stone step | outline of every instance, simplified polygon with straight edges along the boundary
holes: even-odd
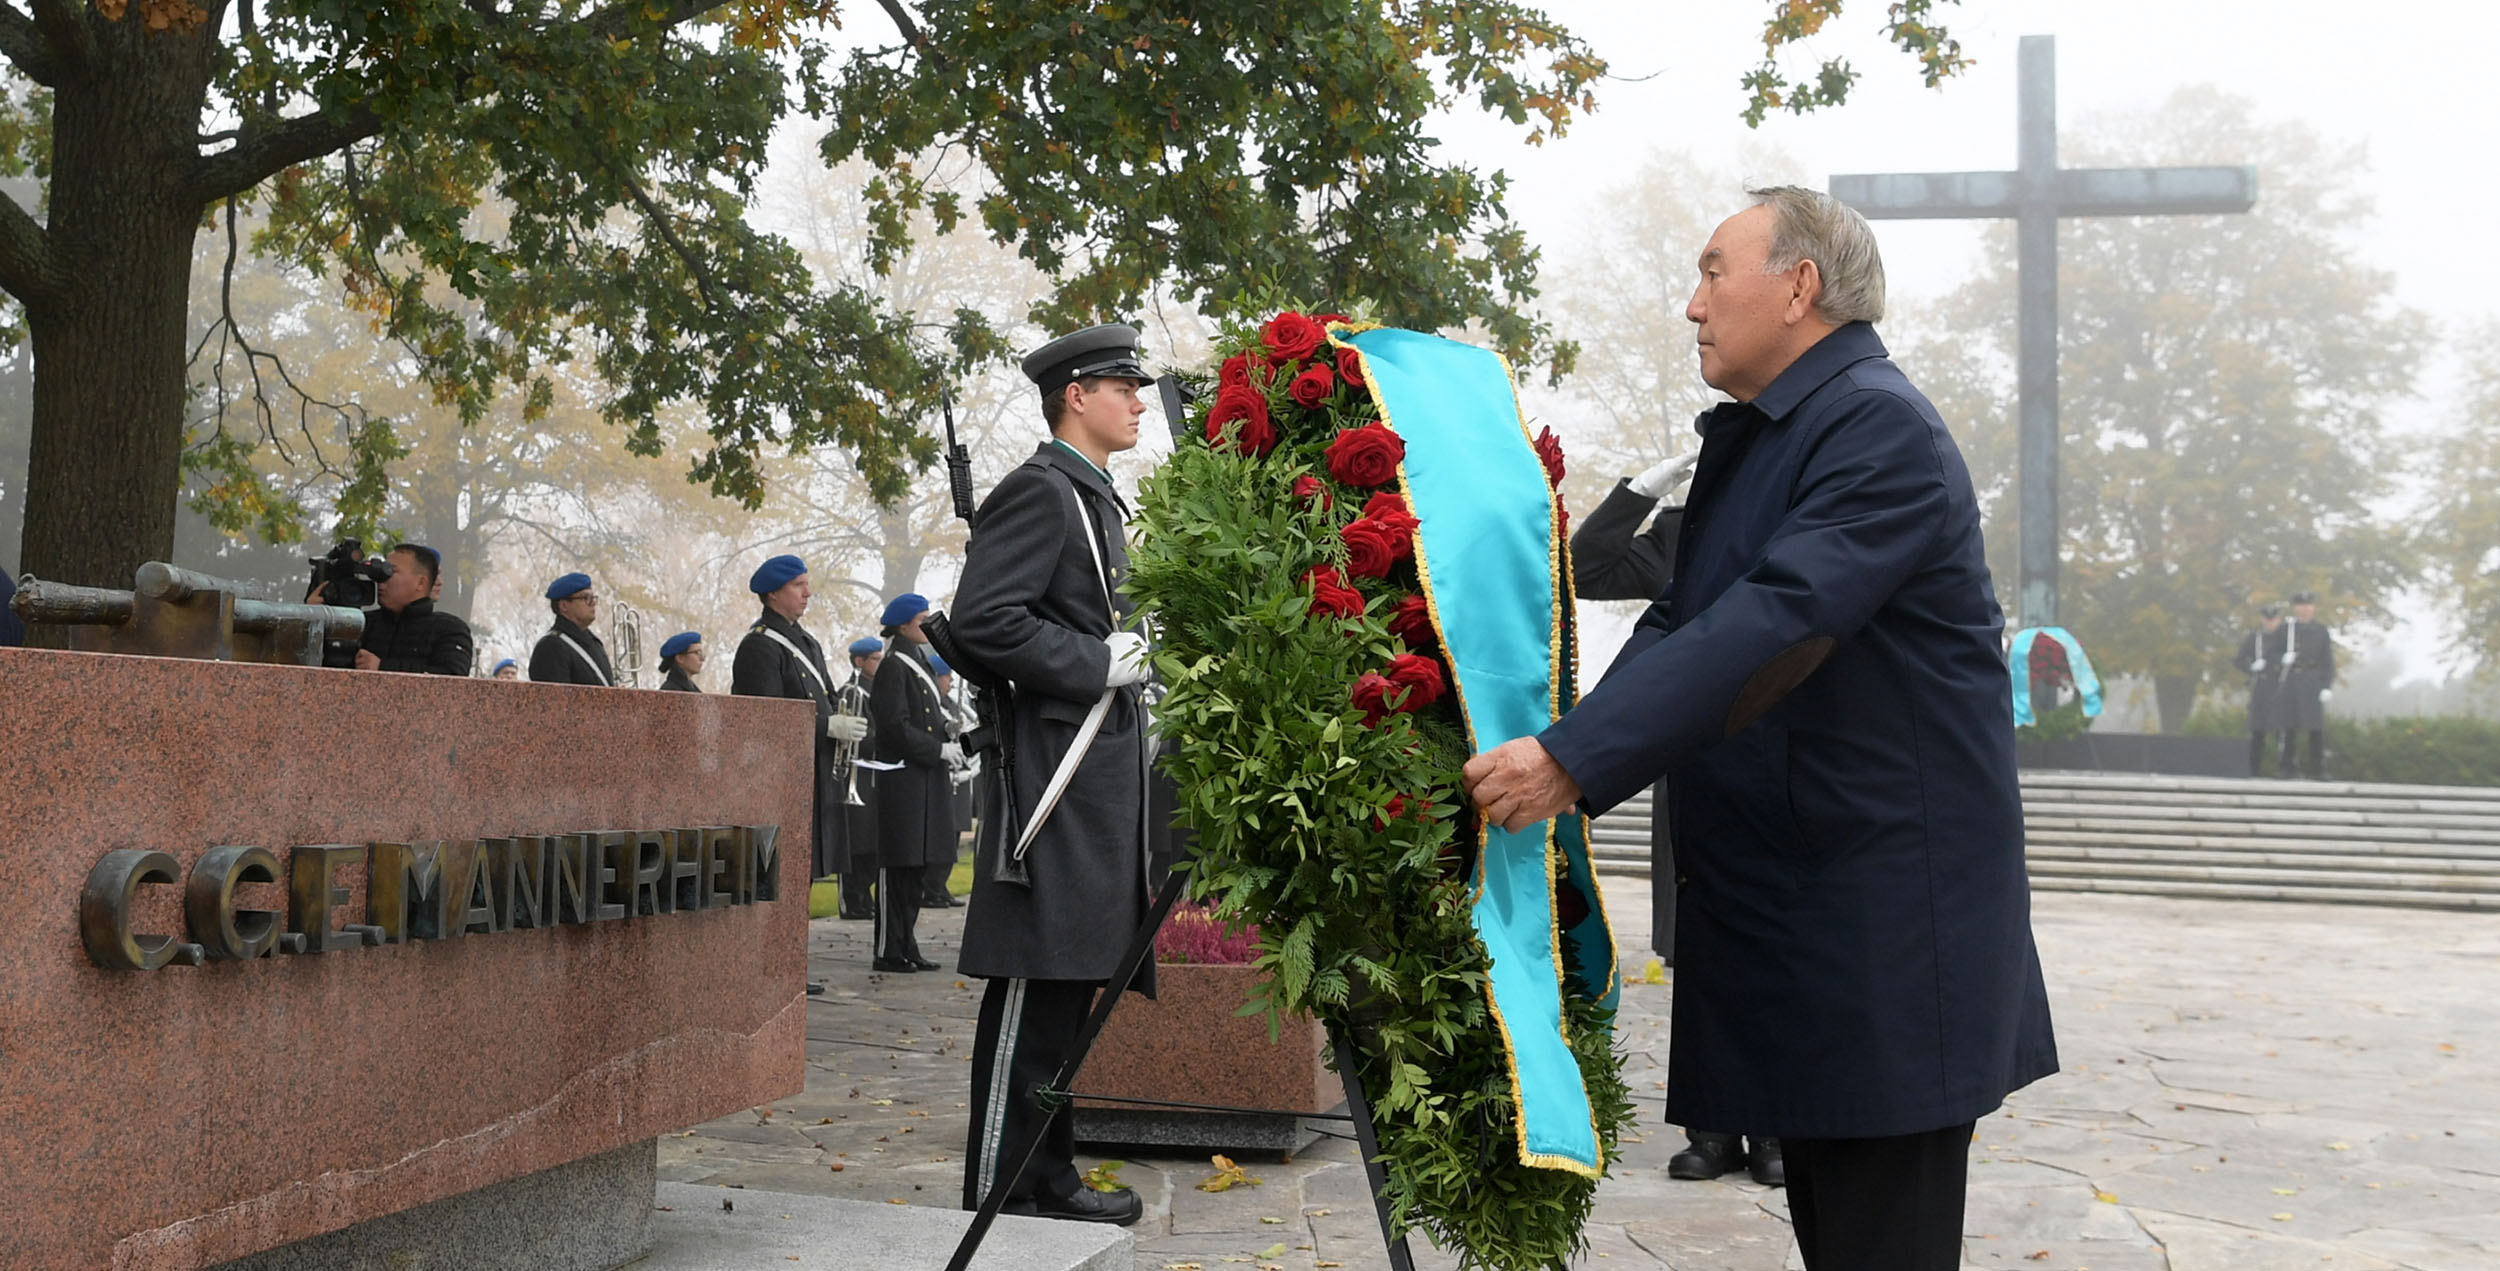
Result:
[[[2500,895],[2355,887],[2346,885],[2314,886],[2045,875],[2032,878],[2033,890],[2269,901],[2367,905],[2371,906],[2500,912]]]
[[[2199,865],[2033,859],[2028,864],[2032,877],[2083,877],[2161,881],[2192,881],[2393,891],[2488,894],[2500,899],[2500,887],[2487,877],[2430,873],[2411,873],[2382,870],[2329,870],[2252,866],[2239,864]]]
[[[814,1195],[665,1182],[658,1184],[653,1226],[658,1245],[644,1259],[628,1264],[635,1271],[722,1271],[727,1268],[795,1267],[802,1271],[855,1271],[862,1268],[932,1268],[944,1266],[974,1215],[934,1204],[892,1205]],[[1001,1215],[970,1264],[977,1271],[1133,1271],[1139,1260],[1129,1231],[1097,1224]]]
[[[2264,836],[2182,832],[2149,833],[2126,827],[2089,823],[2078,828],[2027,825],[2026,842],[2031,845],[2107,846],[2223,852],[2304,853],[2327,855],[2372,856],[2394,855],[2482,862],[2500,869],[2500,846],[2474,843],[2456,844],[2416,838],[2371,839],[2354,836]],[[2208,827],[2186,827],[2200,832]]]
[[[2188,850],[2121,845],[2081,845],[2033,842],[2027,845],[2027,858],[2035,864],[2046,861],[2161,864],[2229,869],[2256,868],[2284,868],[2333,873],[2404,873],[2480,879],[2500,890],[2500,861],[2400,855],[2352,855],[2303,852],[2280,853],[2244,850]]]
[[[2101,802],[2074,802],[2027,806],[2027,812],[2067,817],[2112,820],[2172,819],[2221,824],[2305,825],[2316,826],[2381,826],[2414,829],[2489,830],[2500,827],[2500,817],[2394,811],[2310,810],[2247,806],[2141,805]]]
[[[2500,820],[2500,800],[2397,798],[2308,797],[2293,795],[2232,795],[2100,787],[2024,788],[2025,806],[2055,806],[2067,804],[2094,804],[2151,807],[2249,808],[2335,813],[2339,812],[2458,815]]]
[[[2442,801],[2491,801],[2500,798],[2500,790],[2480,787],[2243,778],[2188,777],[2157,774],[2121,774],[2048,770],[2023,770],[2020,779],[2025,790],[2069,788],[2186,792],[2224,796],[2409,798]]]
[[[2026,831],[2030,834],[2088,832],[2153,836],[2170,835],[2228,838],[2453,845],[2461,849],[2500,849],[2500,830],[2378,826],[2350,826],[2168,818],[2078,817],[2047,811],[2032,811],[2025,816]]]

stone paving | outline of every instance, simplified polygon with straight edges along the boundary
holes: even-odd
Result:
[[[2491,915],[2081,894],[2040,894],[2035,917],[2066,1070],[2020,1093],[1980,1126],[1972,1151],[1965,1266],[2110,1271],[2266,1271],[2302,1267],[2481,1271],[2500,1266],[2500,927]],[[868,972],[867,924],[823,919],[811,925],[812,967],[830,990],[811,1006],[806,1092],[661,1141],[663,1179],[949,1207],[960,1195],[969,1048],[981,984],[947,972],[896,976]],[[1261,1184],[1212,1195],[1194,1188],[1213,1169],[1196,1156],[1126,1160],[1118,1174],[1147,1204],[1137,1234],[1140,1271],[1388,1266],[1352,1145],[1326,1139],[1292,1160],[1242,1161]],[[1620,1030],[1631,1082],[1649,1110],[1602,1188],[1581,1267],[1774,1271],[1797,1266],[1781,1193],[1744,1182],[1676,1183],[1663,1172],[1682,1135],[1660,1124],[1670,983],[1629,985]],[[1633,972],[1647,959],[1649,893],[1644,880],[1607,879],[1607,900]],[[950,966],[963,910],[924,914],[923,949]],[[1417,1238],[1418,1266],[1456,1266]]]

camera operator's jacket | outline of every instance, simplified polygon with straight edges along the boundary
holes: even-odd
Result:
[[[396,614],[383,607],[367,612],[360,647],[376,655],[382,671],[464,676],[471,674],[474,652],[470,629],[460,617],[437,609],[430,599],[418,599]]]
[[[1112,620],[1078,500],[1084,500],[1111,588],[1110,603],[1124,618],[1133,606],[1119,590],[1128,563],[1122,533],[1128,511],[1098,470],[1061,445],[1048,442],[994,488],[977,514],[950,621],[963,655],[1014,684],[1012,727],[1016,750],[1012,791],[989,772],[982,777],[980,834],[959,969],[971,976],[1108,981],[1146,913],[1148,885],[1145,782],[1148,759],[1139,687],[1118,689],[1101,729],[1054,811],[1026,852],[1030,891],[992,881],[997,854],[1015,845],[1003,832],[1028,820],[1089,709],[1106,688]],[[1012,798],[1015,816],[995,815],[993,800]],[[1132,987],[1151,992],[1151,961]]]
[[[826,722],[834,713],[831,695],[832,682],[819,642],[799,624],[767,608],[737,646],[732,669],[732,694],[805,700],[815,703],[813,832],[810,865],[816,877],[851,872],[851,864],[842,850],[845,795],[837,780],[835,743],[826,735]],[[804,653],[805,663],[783,641]]]

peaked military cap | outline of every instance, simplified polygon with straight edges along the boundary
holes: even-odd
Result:
[[[2289,603],[2295,605],[2316,604],[2316,595],[2312,592],[2304,590],[2293,593],[2289,598]]]
[[[1023,358],[1022,370],[1046,396],[1087,377],[1122,377],[1145,383],[1153,378],[1144,371],[1139,345],[1141,334],[1137,329],[1123,324],[1108,324],[1091,327],[1052,341]]]

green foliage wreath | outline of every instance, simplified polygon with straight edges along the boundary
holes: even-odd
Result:
[[[1256,329],[1228,328],[1218,348],[1231,354],[1173,458],[1144,483],[1128,590],[1158,625],[1161,733],[1175,744],[1166,762],[1198,840],[1190,890],[1230,920],[1257,924],[1268,991],[1244,1007],[1353,1023],[1357,1071],[1375,1108],[1394,1217],[1481,1268],[1558,1268],[1582,1243],[1597,1180],[1521,1163],[1506,1051],[1487,1003],[1488,955],[1470,923],[1469,877],[1481,831],[1459,792],[1468,741],[1419,600],[1410,517],[1394,486],[1395,442],[1350,352],[1330,349],[1322,329],[1337,316],[1283,313]],[[1604,1007],[1566,995],[1564,1016],[1608,1160],[1633,1113]]]

